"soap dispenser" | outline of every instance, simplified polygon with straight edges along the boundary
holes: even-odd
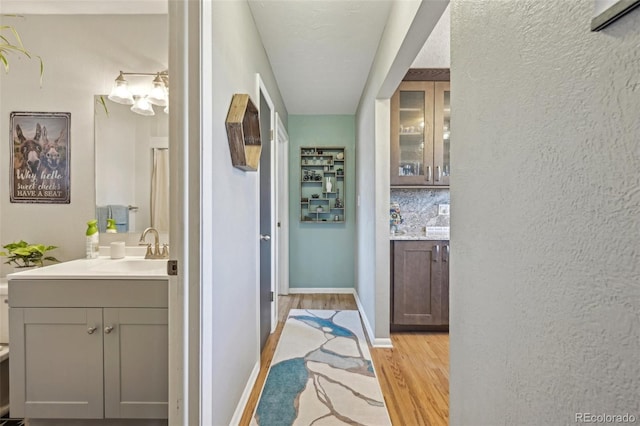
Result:
[[[86,258],[90,259],[94,259],[98,257],[99,249],[99,234],[97,226],[97,221],[98,220],[94,219],[87,222],[88,227],[86,233]]]
[[[117,229],[115,223],[115,219],[109,218],[108,217],[107,222],[106,233],[117,233]]]

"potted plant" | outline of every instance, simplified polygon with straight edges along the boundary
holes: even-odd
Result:
[[[0,256],[4,256],[8,258],[5,264],[13,265],[16,269],[43,266],[45,261],[56,262],[60,262],[55,257],[46,255],[47,252],[57,248],[57,246],[46,246],[42,244],[30,244],[22,240],[15,242],[2,246],[6,251],[0,252]]]
[[[25,48],[19,35],[15,28],[10,25],[0,24],[0,63],[5,67],[5,72],[9,73],[9,55],[13,54],[22,55],[32,60],[32,54]],[[42,81],[44,70],[44,64],[41,57],[36,55],[36,57],[39,61],[40,65],[40,83],[42,86]],[[18,15],[14,15],[0,14],[0,17],[21,17]]]

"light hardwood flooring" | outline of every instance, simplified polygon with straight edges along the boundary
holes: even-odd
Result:
[[[447,425],[449,414],[449,342],[448,333],[437,332],[431,333],[391,333],[393,349],[370,348],[374,364],[393,426],[412,426]],[[239,425],[249,425],[259,397],[272,358],[290,309],[343,309],[358,310],[353,296],[345,294],[298,294],[300,295],[279,296],[279,318],[276,330],[268,339],[262,353],[260,371]]]

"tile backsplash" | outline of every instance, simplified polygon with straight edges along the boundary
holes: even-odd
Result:
[[[390,193],[390,202],[400,204],[400,210],[404,223],[398,228],[412,234],[424,233],[425,226],[450,226],[450,215],[440,215],[438,205],[443,204],[449,205],[450,201],[450,189],[400,189],[391,188]]]

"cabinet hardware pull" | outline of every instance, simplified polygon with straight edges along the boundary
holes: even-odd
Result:
[[[427,180],[429,183],[432,179],[432,173],[431,166],[427,166]]]
[[[436,166],[436,181],[440,182],[442,174],[441,172],[441,168],[438,164],[438,166]]]
[[[87,329],[87,333],[89,334],[93,334],[97,329],[97,327],[90,327]]]
[[[438,262],[439,254],[440,250],[440,246],[439,245],[435,245],[434,247],[433,262]]]
[[[450,247],[449,245],[445,245],[444,247],[443,262],[448,262],[449,257],[450,253]]]
[[[105,334],[108,334],[112,332],[114,328],[113,326],[106,326],[104,330]]]

